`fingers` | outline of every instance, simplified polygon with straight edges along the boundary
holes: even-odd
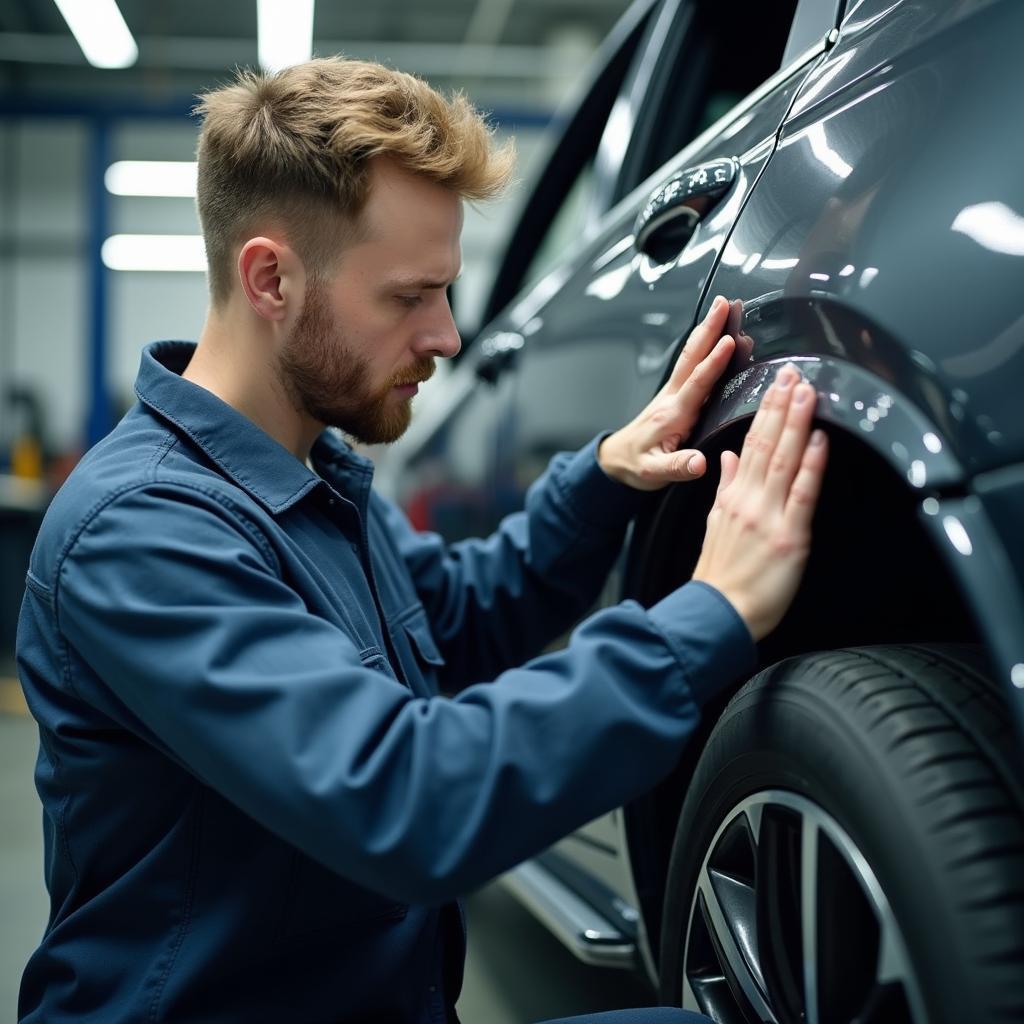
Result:
[[[724,450],[720,455],[721,471],[719,483],[714,501],[707,520],[708,530],[705,539],[705,548],[707,549],[713,546],[714,542],[712,527],[721,516],[723,507],[722,498],[724,493],[735,479],[739,463],[738,455],[729,450]]]
[[[691,332],[675,365],[666,388],[674,393],[686,382],[693,370],[708,354],[721,336],[729,313],[729,303],[721,296],[717,296],[708,311],[704,319]]]
[[[739,457],[730,450],[726,450],[721,453],[721,476],[719,486],[716,495],[716,501],[736,477],[739,465]]]
[[[685,430],[693,424],[712,390],[730,363],[735,347],[735,342],[731,336],[725,335],[719,339],[710,352],[692,371],[677,393],[676,401],[680,419],[686,424]]]
[[[816,393],[809,383],[800,383],[795,387],[775,449],[770,458],[765,479],[765,494],[780,507],[785,504],[806,448],[816,405]]]
[[[802,456],[799,467],[789,492],[784,511],[784,517],[790,528],[796,531],[804,531],[809,529],[821,490],[828,454],[828,445],[827,438],[823,430],[815,429],[812,434]]]
[[[652,456],[652,461],[648,469],[648,481],[653,487],[675,482],[686,482],[698,479],[706,473],[707,461],[703,453],[694,449],[685,449]]]
[[[798,370],[791,364],[786,364],[778,373],[775,380],[766,393],[745,438],[740,460],[739,475],[742,480],[758,484],[764,481],[770,461],[774,453],[787,416],[794,388],[799,378]]]
[[[794,367],[788,366],[779,375],[784,386],[771,386],[749,432],[755,442],[745,444],[741,457],[727,451],[722,453],[722,474],[715,502],[709,515],[704,544],[692,577],[714,586],[730,601],[757,641],[776,628],[798,590],[810,550],[811,522],[821,491],[829,447],[823,431],[810,429],[816,405],[813,387],[800,383]]]

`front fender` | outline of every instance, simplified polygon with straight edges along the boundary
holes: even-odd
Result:
[[[949,405],[931,377],[923,357],[906,355],[881,329],[832,301],[785,297],[778,293],[757,298],[744,304],[743,324],[738,332],[737,353],[723,387],[712,397],[693,439],[698,446],[706,443],[724,428],[755,413],[765,390],[783,364],[793,362],[818,392],[817,418],[857,437],[904,478],[908,487],[924,495],[963,485],[966,471],[953,447]]]
[[[911,504],[919,530],[926,534],[954,582],[990,657],[994,676],[1001,684],[1024,741],[1024,557],[1016,557],[1023,486],[997,487],[992,483],[1015,469],[973,475],[957,447],[964,444],[959,396],[947,393],[927,356],[907,349],[859,311],[848,308],[832,296],[791,297],[777,292],[746,301],[737,335],[737,352],[723,385],[711,399],[690,442],[711,452],[736,441],[758,408],[765,391],[782,365],[792,361],[817,391],[817,419],[834,435],[868,450],[900,480],[901,497]],[[656,532],[635,553],[630,576],[634,588],[649,570],[643,567],[669,539],[660,535],[673,527],[670,516],[654,516],[650,522]],[[892,527],[886,516],[895,512],[880,504],[872,523],[878,531]],[[843,473],[844,465],[833,456],[830,474]],[[1004,514],[994,519],[989,510],[997,501]],[[706,492],[701,506],[706,514],[713,496]],[[872,487],[872,477],[865,475],[861,486]]]

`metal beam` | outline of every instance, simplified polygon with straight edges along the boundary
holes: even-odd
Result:
[[[119,96],[79,96],[49,95],[44,98],[27,94],[0,96],[0,118],[88,118],[99,117],[110,120],[189,120],[196,99],[192,96],[155,102],[126,99]],[[553,116],[547,109],[496,106],[486,108],[489,122],[510,131],[527,128],[544,130],[549,124]]]
[[[376,60],[407,70],[435,77],[449,77],[457,67],[459,74],[487,79],[573,79],[580,68],[560,66],[546,46],[494,45],[475,43],[408,43],[391,41],[341,40],[317,39],[314,46],[316,54],[342,53],[350,57]],[[224,70],[239,65],[257,65],[256,38],[150,36],[138,38],[139,59],[135,67],[180,70]],[[0,61],[87,67],[80,49],[70,36],[34,33],[0,32]]]
[[[89,196],[89,368],[88,372],[89,390],[86,429],[86,446],[91,447],[106,435],[113,425],[112,409],[107,370],[109,319],[109,276],[102,259],[102,245],[109,232],[109,195],[104,184],[104,173],[110,162],[110,123],[105,117],[92,120],[90,164],[90,172],[86,179]]]

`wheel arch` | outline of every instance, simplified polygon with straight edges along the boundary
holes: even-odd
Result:
[[[1009,684],[1009,663],[1020,640],[1012,624],[1024,621],[1019,582],[1001,550],[998,533],[988,520],[943,432],[911,397],[894,387],[878,369],[807,351],[792,359],[819,392],[818,418],[831,437],[830,468],[815,519],[815,543],[801,592],[780,628],[759,647],[759,668],[807,651],[869,644],[951,641],[979,644],[987,651],[996,677],[1007,676],[1004,692],[1020,723],[1022,702]],[[623,595],[649,605],[690,577],[700,551],[704,524],[717,487],[720,452],[738,449],[765,388],[786,358],[778,358],[750,366],[729,381],[707,410],[694,442],[708,455],[709,471],[704,481],[672,488],[636,522],[630,541]],[[689,779],[713,725],[739,683],[704,713],[702,722],[672,775],[645,797],[626,807],[623,820],[631,871],[644,925],[647,968],[656,975],[665,880],[676,823]],[[980,557],[967,557],[956,547],[963,537],[949,531],[949,516],[975,538]]]

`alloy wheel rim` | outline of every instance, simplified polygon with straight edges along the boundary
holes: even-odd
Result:
[[[748,1024],[751,1020],[779,1024],[824,1024],[827,1020],[868,1024],[927,1024],[920,988],[891,906],[866,858],[843,828],[821,807],[801,795],[781,790],[768,790],[753,794],[734,806],[723,819],[703,859],[687,922],[681,1005],[707,1014],[721,1024]]]

